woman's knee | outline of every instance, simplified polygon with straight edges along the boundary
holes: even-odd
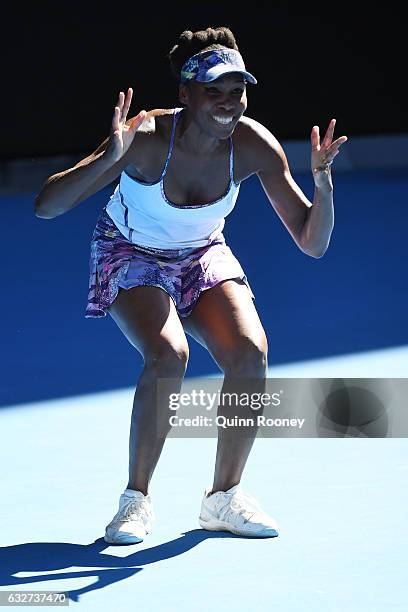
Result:
[[[189,358],[189,348],[187,343],[172,343],[164,341],[150,347],[144,356],[145,368],[153,369],[157,375],[164,377],[168,377],[184,375],[186,371]]]
[[[248,339],[241,341],[235,346],[233,350],[230,348],[221,355],[218,360],[220,366],[225,374],[230,376],[245,377],[262,377],[266,376],[267,368],[267,352],[268,350],[266,338],[259,342]]]

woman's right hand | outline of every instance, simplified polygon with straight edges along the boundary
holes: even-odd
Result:
[[[147,114],[145,110],[140,111],[131,121],[127,123],[127,115],[131,103],[133,91],[130,87],[126,95],[121,91],[119,94],[118,102],[113,115],[110,134],[105,152],[114,163],[123,157],[129,148],[134,138],[136,132],[145,119]]]

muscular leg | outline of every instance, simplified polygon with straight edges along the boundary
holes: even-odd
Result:
[[[188,344],[178,315],[170,296],[163,290],[157,287],[139,286],[128,290],[122,289],[108,311],[128,340],[141,354],[144,360],[144,367],[139,379],[135,393],[131,421],[129,445],[129,480],[126,488],[138,490],[147,495],[149,483],[163,447],[165,439],[170,429],[168,408],[164,407],[162,411],[156,409],[156,390],[158,378],[172,378],[170,393],[179,393],[186,369],[189,355]]]
[[[224,281],[202,293],[191,315],[181,320],[186,332],[206,347],[225,375],[221,393],[232,392],[260,393],[264,392],[267,367],[267,338],[252,300],[245,284],[238,279]],[[239,483],[257,432],[258,426],[246,427],[244,433],[237,428],[219,428],[216,461],[212,493],[220,490],[224,491]],[[220,405],[218,415],[229,417],[233,414],[245,418],[262,414],[262,410],[253,411],[247,407]],[[244,387],[237,385],[238,379],[242,379]]]

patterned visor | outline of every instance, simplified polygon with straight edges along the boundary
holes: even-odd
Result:
[[[201,52],[188,59],[181,68],[181,83],[185,83],[191,80],[195,80],[201,82],[211,82],[226,74],[236,72],[241,73],[250,84],[257,84],[256,78],[250,73],[246,71],[244,62],[240,53],[234,49],[224,48]]]

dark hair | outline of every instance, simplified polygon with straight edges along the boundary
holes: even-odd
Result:
[[[209,50],[224,47],[239,50],[235,40],[234,35],[230,29],[226,27],[219,27],[215,28],[209,27],[204,30],[193,32],[187,29],[181,33],[177,44],[173,46],[167,56],[169,60],[172,73],[175,78],[179,81],[181,69],[186,60],[192,56],[204,50]]]

